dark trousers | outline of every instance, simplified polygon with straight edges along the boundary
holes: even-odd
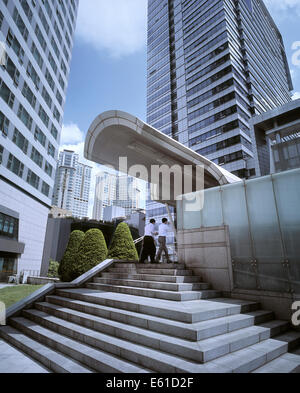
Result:
[[[146,258],[147,260],[149,255],[153,264],[155,261],[156,248],[155,244],[154,239],[152,236],[145,236],[143,241],[143,245],[142,252],[140,260],[141,264],[142,262],[143,264]]]

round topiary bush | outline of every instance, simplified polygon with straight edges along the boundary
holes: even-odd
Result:
[[[91,229],[86,232],[83,240],[78,250],[76,261],[76,271],[77,277],[83,274],[106,259],[107,253],[107,247],[105,239],[103,234],[101,230],[97,229]]]
[[[108,259],[125,260],[134,261],[138,261],[138,254],[129,228],[127,224],[123,222],[118,225],[115,232],[111,243],[109,249],[107,257]]]
[[[64,255],[62,260],[59,265],[58,271],[61,281],[65,282],[69,282],[75,279],[76,275],[75,266],[77,254],[79,247],[84,237],[84,232],[76,230],[71,233],[69,241]]]

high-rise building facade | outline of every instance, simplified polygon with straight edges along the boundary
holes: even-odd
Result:
[[[2,242],[0,249],[0,259],[4,257],[6,266],[18,265],[18,271],[27,270],[39,272],[42,258],[43,246],[48,214],[51,205],[55,176],[55,171],[69,75],[74,33],[79,0],[45,0],[41,1],[17,0],[1,0],[0,5],[0,40],[5,60],[0,68],[0,213],[3,212],[4,224],[0,224],[0,235],[14,243],[10,248]],[[13,234],[3,235],[6,223],[15,218],[18,236]],[[24,246],[23,254],[18,247],[18,244]]]
[[[83,218],[88,217],[89,199],[91,183],[92,167],[82,163],[78,163],[76,173],[75,183],[74,196],[74,200],[73,213],[74,217],[78,217]]]
[[[89,197],[91,182],[91,177],[92,167],[78,162],[80,156],[73,151],[65,150],[59,153],[59,159],[57,164],[56,175],[52,204],[61,209],[67,210],[71,212],[73,217],[84,218],[88,216]]]
[[[93,219],[99,221],[104,221],[104,208],[112,205],[113,202],[116,198],[116,181],[117,175],[105,171],[103,172],[99,172],[96,176],[96,181],[94,202],[93,213]]]
[[[99,172],[96,176],[96,182],[93,215],[93,219],[98,220],[104,220],[104,211],[105,207],[113,206],[123,208],[126,216],[137,210],[145,209],[145,194],[143,182],[136,178],[123,175],[106,172]]]
[[[255,167],[252,143],[254,138],[249,123],[251,117],[291,101],[292,84],[282,38],[262,0],[148,0],[148,70],[147,119],[148,123],[221,166],[242,178],[255,176]]]
[[[282,105],[291,100],[292,83],[282,38],[262,0],[148,0],[148,53],[147,76],[147,122],[156,128],[243,179],[260,174],[256,172],[255,137],[250,124],[252,116]],[[159,222],[168,215],[166,207],[149,199],[147,203],[147,220],[154,217]],[[171,232],[168,238],[169,245],[175,241]]]

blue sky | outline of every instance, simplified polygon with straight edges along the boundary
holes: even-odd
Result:
[[[146,40],[147,18],[147,0],[80,0],[80,4],[67,97],[65,108],[64,124],[61,143],[63,148],[67,147],[73,149],[79,153],[83,162],[83,153],[84,137],[91,123],[97,115],[104,111],[112,109],[118,109],[126,111],[144,120],[146,119]],[[299,27],[300,13],[300,0],[264,0],[283,36],[293,80],[295,92],[295,98],[300,98],[300,31]],[[92,181],[90,208],[90,215],[93,202],[94,181]],[[89,163],[93,166],[93,178],[98,169],[97,165]]]

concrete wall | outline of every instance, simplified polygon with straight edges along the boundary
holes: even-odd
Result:
[[[41,275],[47,277],[50,259],[60,262],[63,256],[68,243],[71,231],[71,225],[73,221],[72,219],[48,218],[47,229],[44,248],[42,264]]]
[[[60,280],[56,278],[38,277],[28,277],[27,280],[27,284],[34,285],[45,285],[49,283],[51,284],[54,283],[60,282]]]
[[[40,273],[42,260],[44,243],[49,209],[32,198],[0,179],[0,204],[18,213],[19,215],[19,242],[25,244],[25,248],[24,252],[18,261],[18,272],[25,270]]]
[[[220,227],[213,227],[179,231],[177,235],[178,253],[179,262],[183,262],[194,271],[195,274],[201,276],[204,281],[211,283],[213,288],[224,291],[230,291],[233,289],[232,270],[230,251],[229,235],[228,226],[222,226]]]
[[[221,226],[179,231],[177,237],[179,262],[184,263],[193,270],[194,274],[202,277],[202,280],[211,284],[213,289],[222,291],[224,297],[228,297],[259,302],[261,305],[262,309],[274,311],[276,319],[291,320],[292,311],[291,306],[294,301],[299,300],[297,295],[293,294],[260,290],[249,290],[234,288],[232,261],[231,259],[229,229],[229,226]]]

